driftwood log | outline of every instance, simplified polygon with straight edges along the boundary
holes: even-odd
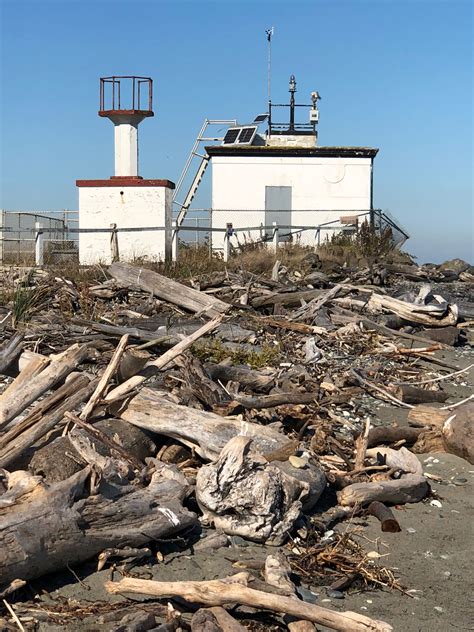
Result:
[[[412,474],[403,476],[397,480],[393,480],[373,482],[355,483],[346,487],[337,493],[338,503],[343,506],[365,505],[374,501],[387,502],[392,504],[411,503],[419,502],[427,495],[429,488],[427,481],[423,476]]]
[[[364,615],[351,611],[337,612],[312,604],[307,603],[294,598],[253,589],[246,586],[250,576],[246,573],[240,573],[224,580],[163,582],[130,578],[125,578],[118,582],[105,582],[105,589],[112,594],[126,593],[150,595],[157,598],[172,597],[179,597],[194,603],[200,603],[210,606],[224,605],[235,603],[243,605],[287,614],[314,622],[342,632],[390,632],[394,629],[388,623],[370,618]]]
[[[204,368],[211,378],[215,381],[219,380],[224,383],[229,381],[238,382],[243,389],[248,388],[255,391],[264,392],[268,391],[273,386],[275,379],[274,373],[267,375],[257,371],[248,368],[244,366],[230,366],[223,364],[209,364],[204,364]]]
[[[109,267],[108,272],[118,283],[128,287],[138,287],[168,302],[194,312],[213,317],[228,310],[230,305],[216,298],[192,288],[188,287],[169,278],[152,271],[125,263],[116,262]]]
[[[66,413],[72,411],[80,404],[90,397],[98,381],[90,381],[89,376],[77,374],[51,395],[36,406],[27,417],[0,437],[0,467],[6,467],[21,455],[26,449],[34,444],[62,421]]]
[[[437,327],[443,327],[456,325],[458,318],[458,307],[454,305],[444,303],[423,305],[421,304],[410,303],[391,297],[373,293],[368,302],[368,307],[376,309],[384,309],[393,313],[407,321],[420,324]]]
[[[4,374],[10,365],[17,359],[21,352],[23,347],[23,335],[19,333],[15,333],[11,338],[0,345],[0,374]]]
[[[199,410],[173,403],[166,398],[167,394],[148,388],[143,388],[136,396],[131,399],[118,414],[123,419],[137,426],[157,434],[172,438],[195,450],[201,457],[210,460],[218,458],[222,449],[230,439],[240,434],[254,439],[254,448],[263,454],[272,452],[283,447],[287,444],[287,437],[270,427],[221,417],[213,413]]]
[[[17,390],[10,394],[5,393],[0,399],[0,428],[4,426],[18,415],[39,397],[51,388],[60,382],[90,355],[90,350],[88,346],[75,344],[70,347],[64,352],[53,359],[49,365],[30,382],[24,384]]]
[[[392,512],[391,509],[382,503],[377,501],[373,501],[368,507],[367,510],[367,514],[375,517],[379,520],[381,524],[381,528],[382,532],[400,532],[401,528],[398,522]]]
[[[408,444],[412,444],[415,443],[420,433],[423,432],[423,429],[412,428],[408,427],[385,427],[381,426],[379,427],[371,428],[369,432],[368,441],[368,447],[370,448],[383,443],[394,443],[403,440]]]
[[[474,465],[474,402],[469,402],[453,411],[449,417],[444,423],[442,429],[442,434],[447,451],[465,459],[470,463]]]
[[[170,535],[192,526],[196,523],[196,516],[183,508],[181,501],[187,493],[185,478],[169,466],[164,465],[155,472],[147,488],[135,488],[126,484],[122,494],[119,487],[104,486],[104,491],[87,498],[86,485],[91,471],[88,467],[64,481],[48,485],[39,477],[20,471],[10,474],[8,478],[8,489],[0,498],[0,582],[6,583],[15,579],[31,579],[62,568],[94,557],[104,549],[112,547],[141,546],[152,540]]]
[[[252,440],[248,437],[236,436],[227,443],[216,462],[203,466],[198,472],[196,480],[196,499],[206,520],[216,528],[232,535],[239,535],[255,541],[278,545],[283,543],[289,531],[299,516],[304,503],[314,504],[322,493],[326,483],[324,474],[317,468],[311,471],[314,485],[289,474],[278,466],[277,462],[269,462],[258,454],[250,452]]]
[[[420,404],[432,402],[437,402],[444,403],[450,395],[445,392],[425,389],[409,385],[401,385],[396,387],[392,387],[390,390],[395,396],[403,402],[410,404]]]
[[[211,608],[203,608],[197,611],[193,616],[191,622],[191,632],[246,632],[247,629],[239,623],[225,610],[219,606]]]

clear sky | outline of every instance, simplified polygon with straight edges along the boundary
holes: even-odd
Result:
[[[321,93],[319,139],[321,145],[357,145],[379,147],[374,174],[374,206],[391,211],[413,235],[405,247],[421,261],[439,261],[457,256],[473,262],[473,35],[472,0],[311,0],[260,1],[208,0],[1,0],[1,208],[13,210],[77,209],[76,178],[104,178],[113,174],[113,124],[97,116],[100,76],[128,74],[151,76],[155,82],[155,118],[141,123],[140,172],[144,177],[177,179],[204,118],[236,118],[245,123],[266,109],[266,29],[274,25],[272,93],[274,100],[287,102],[289,74],[296,74],[299,100],[307,101],[311,90]],[[201,193],[200,204],[210,204]]]

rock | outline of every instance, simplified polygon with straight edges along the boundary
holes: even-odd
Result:
[[[319,598],[318,594],[314,593],[310,590],[302,586],[300,586],[296,588],[296,592],[299,597],[304,601],[308,603],[312,603],[315,604],[317,603]]]
[[[345,599],[345,596],[343,592],[329,588],[326,591],[327,596],[332,599]]]
[[[443,271],[450,271],[454,272],[458,274],[467,270],[470,268],[470,264],[463,260],[458,258],[454,258],[456,259],[448,260],[439,265],[439,269]]]

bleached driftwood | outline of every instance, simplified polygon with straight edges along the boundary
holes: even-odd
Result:
[[[432,303],[427,305],[411,303],[387,296],[373,293],[368,302],[368,307],[373,308],[377,310],[384,309],[399,316],[407,321],[426,325],[430,326],[441,327],[456,325],[458,318],[458,307],[452,304],[448,304],[444,301],[437,304]]]
[[[264,454],[282,448],[287,442],[287,437],[270,427],[222,417],[213,413],[199,410],[173,403],[166,398],[164,393],[144,387],[136,396],[131,399],[119,413],[121,418],[139,427],[161,435],[173,438],[193,449],[202,457],[209,460],[217,458],[220,454],[222,449],[230,439],[240,434],[255,439],[254,444],[255,449]]]
[[[424,426],[433,426],[441,428],[444,423],[450,416],[449,411],[426,405],[418,405],[411,409],[408,414],[408,421]]]
[[[125,397],[155,372],[164,368],[171,362],[191,346],[196,341],[203,336],[212,331],[219,325],[223,317],[219,315],[186,337],[155,360],[148,362],[140,373],[131,377],[120,385],[110,391],[104,399],[104,402],[108,405],[121,400]]]
[[[168,302],[196,313],[201,313],[210,317],[214,317],[229,310],[230,305],[216,298],[192,288],[152,271],[125,263],[112,263],[109,269],[109,274],[119,283],[127,287],[136,286]]]
[[[62,421],[66,412],[72,411],[91,395],[97,382],[91,381],[87,375],[77,374],[48,397],[38,403],[28,416],[18,424],[14,426],[0,437],[0,467],[6,467],[22,454],[27,448],[34,444]]]
[[[394,629],[386,622],[372,619],[364,615],[352,611],[338,612],[334,611],[290,597],[265,592],[246,587],[250,576],[246,573],[240,573],[232,577],[221,580],[197,581],[161,582],[131,578],[125,578],[118,582],[105,582],[105,589],[112,594],[126,593],[150,595],[157,598],[170,597],[179,597],[193,603],[200,603],[211,606],[231,604],[236,603],[255,608],[259,608],[287,614],[314,622],[342,632],[390,632]]]
[[[286,557],[282,551],[278,551],[269,555],[268,555],[265,561],[264,574],[266,583],[279,589],[283,594],[294,595],[296,590],[295,584],[290,579],[291,568]]]
[[[90,353],[90,348],[86,345],[74,344],[65,351],[54,358],[48,366],[31,381],[22,385],[19,389],[10,394],[4,394],[0,399],[0,428],[4,426],[18,415],[40,396],[48,390],[60,382],[80,364],[87,358]]]
[[[196,477],[196,498],[206,521],[228,534],[239,535],[255,541],[278,545],[284,542],[289,531],[300,514],[302,505],[310,494],[310,485],[290,476],[258,454],[250,452],[252,440],[248,437],[236,436],[227,443],[216,462],[201,467]]]
[[[183,507],[181,502],[188,490],[184,477],[170,467],[164,465],[154,473],[148,488],[133,488],[129,485],[123,486],[123,495],[118,495],[121,488],[105,486],[103,492],[99,486],[98,494],[86,498],[86,484],[91,471],[89,467],[63,481],[49,485],[44,482],[41,477],[18,471],[9,475],[8,482],[9,489],[0,497],[0,580],[5,583],[15,579],[30,579],[94,557],[104,549],[111,547],[140,546],[150,541],[174,534],[195,524],[196,516]]]
[[[343,506],[365,505],[374,501],[387,502],[392,504],[411,503],[419,502],[427,495],[429,488],[427,481],[423,476],[412,474],[403,476],[397,480],[393,480],[373,482],[355,483],[346,487],[337,493],[338,503]]]
[[[422,475],[423,471],[421,463],[415,455],[403,446],[397,450],[385,447],[378,447],[367,450],[367,456],[375,458],[379,453],[384,459],[386,465],[390,468],[403,471],[404,473]]]
[[[447,450],[451,453],[466,459],[469,463],[474,464],[474,402],[470,402],[454,410],[447,420],[443,424],[442,431],[444,442]]]

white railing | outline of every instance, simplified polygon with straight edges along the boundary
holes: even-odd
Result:
[[[234,228],[230,223],[224,228],[200,224],[209,219],[204,217],[188,218],[195,225],[183,224],[179,225],[174,220],[171,232],[171,260],[178,261],[180,245],[195,246],[205,243],[201,236],[207,237],[223,233],[223,259],[227,262],[233,252],[237,253],[246,245],[232,242],[232,237],[242,234],[258,233],[259,237],[252,240],[253,244],[263,243],[269,246],[276,253],[282,242],[295,241],[303,232],[310,231],[315,233],[311,240],[313,245],[319,245],[324,231],[341,232],[346,231],[352,233],[356,232],[359,220],[367,220],[380,231],[387,227],[391,227],[395,245],[400,245],[408,238],[408,234],[396,224],[392,217],[379,210],[361,212],[353,216],[356,221],[349,225],[341,223],[340,219],[317,224],[296,225],[274,222],[269,226],[261,225]],[[5,226],[4,222],[0,228],[0,245],[4,246],[4,242],[30,242],[32,246],[27,249],[36,265],[41,266],[51,257],[51,253],[77,257],[79,250],[77,246],[80,233],[106,233],[110,235],[111,259],[116,260],[119,252],[118,247],[119,235],[124,233],[146,231],[162,231],[167,229],[163,226],[147,227],[121,227],[114,224],[101,228],[77,228],[78,219],[72,216],[66,221],[62,218],[60,227],[56,222],[53,226],[48,221],[54,219],[51,214],[45,215],[29,213],[35,217],[34,226],[22,226],[21,231],[22,236],[7,237],[18,229]],[[194,232],[194,240],[186,240],[179,237]],[[61,211],[62,214],[69,213],[77,215],[75,211]],[[342,216],[350,211],[336,211]],[[0,256],[6,254],[0,248]],[[69,248],[61,248],[61,243]],[[0,260],[5,263],[5,259]]]

